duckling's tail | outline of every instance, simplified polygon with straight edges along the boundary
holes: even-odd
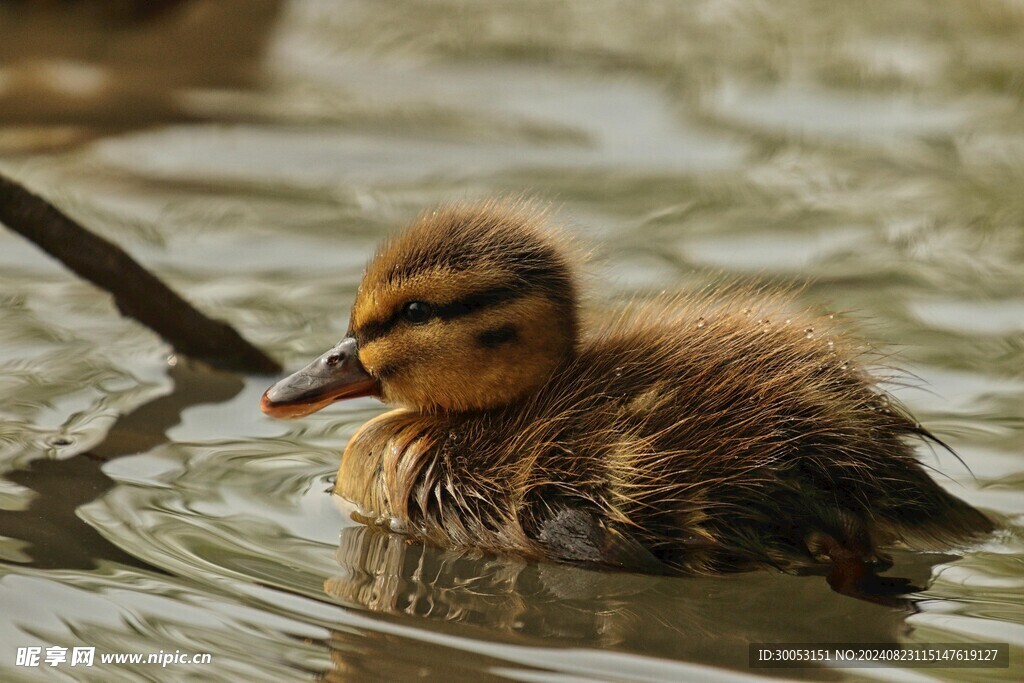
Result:
[[[915,550],[940,551],[977,540],[995,529],[995,524],[988,516],[945,491],[929,479],[930,491],[920,491],[916,498],[899,508],[896,515],[888,515],[888,521],[897,537]],[[922,473],[922,478],[928,478]]]
[[[937,551],[975,541],[995,529],[995,522],[982,512],[943,489],[927,473],[922,465],[916,461],[901,474],[905,484],[903,496],[891,500],[882,514],[896,536],[912,548]],[[941,447],[960,459],[952,449],[920,425],[914,425],[913,434]]]

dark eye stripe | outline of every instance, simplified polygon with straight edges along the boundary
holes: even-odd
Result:
[[[354,331],[354,335],[361,346],[385,335],[397,324],[400,318],[400,313],[386,320],[380,321],[372,321],[365,324],[358,330]]]
[[[449,320],[470,314],[478,310],[492,307],[504,302],[509,301],[522,296],[522,290],[508,286],[499,286],[470,295],[458,301],[436,306],[434,312],[436,316],[444,320]]]
[[[434,315],[443,320],[451,320],[516,299],[523,296],[523,288],[510,285],[500,285],[492,288],[471,294],[458,301],[434,305]],[[387,319],[366,323],[359,329],[355,331],[355,336],[362,345],[375,340],[389,333],[402,319],[402,308]]]

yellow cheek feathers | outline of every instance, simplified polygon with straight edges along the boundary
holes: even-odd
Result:
[[[400,324],[387,334],[363,345],[359,355],[368,372],[380,380],[382,397],[389,402],[416,408],[455,410],[491,408],[509,403],[541,387],[557,366],[570,355],[574,341],[574,325],[569,323],[573,313],[540,295],[531,295],[510,300],[492,308],[449,320],[436,319],[422,325]]]

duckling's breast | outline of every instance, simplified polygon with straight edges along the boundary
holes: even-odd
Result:
[[[423,416],[403,409],[397,409],[379,416],[366,423],[354,434],[344,452],[333,492],[356,505],[355,517],[359,522],[386,526],[397,532],[405,531],[410,521],[409,503],[421,471],[433,447],[433,440],[430,434],[430,421]]]

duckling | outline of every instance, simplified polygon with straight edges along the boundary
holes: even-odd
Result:
[[[647,573],[721,573],[769,567],[791,572],[832,571],[838,581],[857,580],[889,566],[882,549],[899,541],[915,549],[940,549],[992,530],[990,518],[938,487],[913,455],[913,438],[938,441],[877,385],[875,378],[857,362],[865,351],[832,321],[792,311],[790,301],[762,292],[686,295],[625,308],[591,324],[581,322],[576,257],[561,232],[549,226],[546,212],[524,202],[490,201],[446,206],[428,212],[383,244],[369,263],[357,292],[346,338],[308,366],[265,391],[261,410],[273,417],[301,417],[340,399],[370,395],[399,407],[365,423],[345,448],[334,492],[356,504],[360,521],[383,523],[424,542],[452,548],[471,547],[528,558]]]

